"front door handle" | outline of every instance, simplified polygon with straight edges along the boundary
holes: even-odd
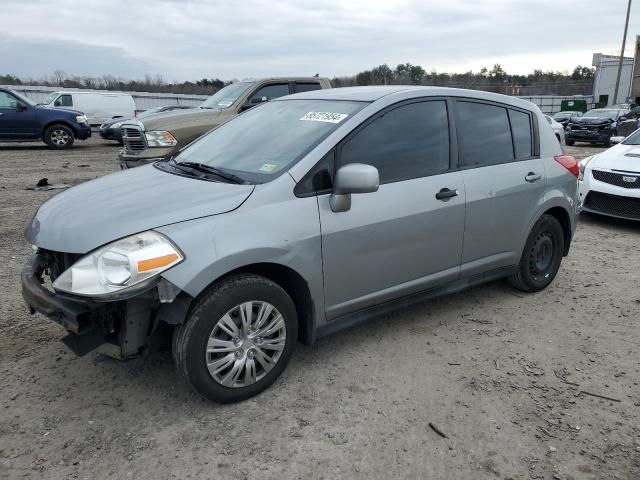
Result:
[[[458,191],[457,190],[453,190],[446,188],[442,188],[435,196],[436,199],[445,201],[449,199],[458,195]]]
[[[530,183],[533,183],[541,179],[542,177],[542,175],[541,174],[537,174],[534,172],[530,172],[525,176],[525,180]]]

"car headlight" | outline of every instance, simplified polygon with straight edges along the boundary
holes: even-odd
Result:
[[[572,126],[571,125],[567,125],[567,126],[566,130],[569,131],[571,131],[572,130]]]
[[[177,141],[171,133],[167,131],[149,131],[145,133],[148,146],[151,147],[169,147],[177,145]]]
[[[112,124],[110,128],[114,128],[116,129],[121,127],[122,123],[123,122],[117,122],[113,124]]]
[[[142,290],[151,284],[159,274],[181,262],[185,258],[181,251],[165,236],[153,231],[147,231],[115,241],[86,255],[76,262],[54,281],[53,286],[56,291],[97,298],[109,298],[131,291]]]
[[[88,124],[88,120],[86,116],[87,115],[79,115],[75,117],[77,123],[83,123]]]
[[[587,165],[594,157],[595,156],[590,156],[580,161],[578,165],[579,165],[579,172],[578,181],[582,181],[584,177],[584,173]]]

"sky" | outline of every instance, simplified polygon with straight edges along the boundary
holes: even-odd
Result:
[[[594,51],[619,55],[627,0],[230,0],[100,0],[2,0],[0,31],[0,74],[14,74],[22,77],[43,78],[60,69],[69,75],[100,76],[107,74],[128,79],[142,78],[146,74],[161,75],[165,81],[181,81],[205,78],[238,79],[285,75],[319,75],[329,77],[354,74],[387,62],[391,67],[407,62],[423,66],[427,71],[450,72],[476,71],[500,63],[508,73],[528,73],[535,69],[569,71],[578,64],[590,65]],[[626,53],[632,56],[635,36],[640,34],[640,0],[633,0]]]

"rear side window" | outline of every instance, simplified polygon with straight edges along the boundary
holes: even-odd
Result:
[[[294,92],[297,93],[311,91],[316,90],[320,90],[321,88],[320,84],[316,82],[296,82],[294,85]]]
[[[533,149],[531,116],[527,113],[509,109],[509,115],[512,131],[515,154],[515,159],[520,160],[530,158],[533,156]],[[549,117],[547,122],[551,123],[551,119]]]
[[[456,123],[458,140],[461,150],[461,166],[465,167],[494,165],[513,161],[514,155],[509,120],[506,108],[487,104],[458,101],[456,107]]]
[[[376,167],[379,172],[381,184],[433,175],[449,169],[449,129],[446,103],[442,101],[426,101],[408,104],[387,111],[360,130],[343,145],[341,150],[339,164],[344,165],[351,163],[365,163]]]

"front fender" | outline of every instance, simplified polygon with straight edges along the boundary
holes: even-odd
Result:
[[[196,298],[211,284],[228,273],[257,264],[271,264],[280,265],[294,271],[305,281],[316,309],[316,319],[322,319],[324,305],[320,227],[316,197],[298,198],[293,195],[293,183],[291,177],[285,175],[276,181],[262,186],[236,211],[158,228],[158,231],[168,236],[185,253],[185,261],[162,274],[169,281],[191,296]],[[273,184],[287,182],[286,199],[270,199],[267,190],[279,190]]]

